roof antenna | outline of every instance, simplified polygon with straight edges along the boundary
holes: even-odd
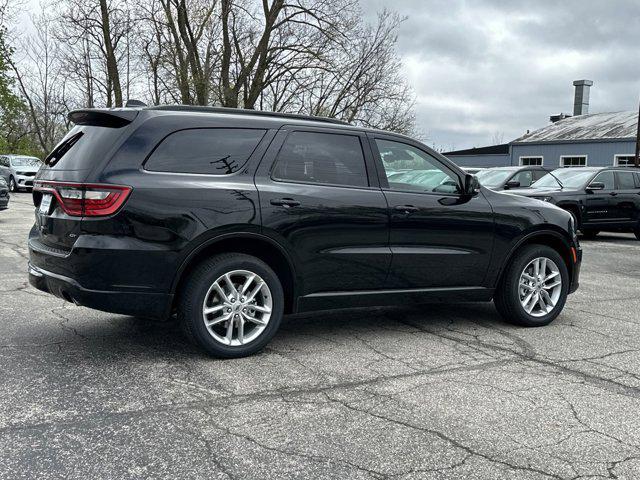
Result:
[[[143,102],[139,100],[132,99],[128,99],[125,105],[125,107],[145,107],[148,105]]]

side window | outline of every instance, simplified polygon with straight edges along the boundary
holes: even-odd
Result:
[[[538,180],[547,174],[547,171],[543,170],[534,170],[533,173],[533,180],[536,181]]]
[[[530,170],[525,170],[516,174],[512,179],[512,181],[517,181],[519,182],[521,187],[529,187],[533,181],[532,171]]]
[[[634,172],[616,172],[617,184],[617,190],[631,190],[635,189]]]
[[[230,174],[238,171],[244,166],[264,135],[266,131],[261,129],[204,128],[183,130],[172,133],[159,144],[145,163],[145,169],[151,171],[221,175]]]
[[[612,171],[606,171],[599,174],[593,179],[591,183],[596,182],[600,182],[604,184],[604,190],[614,190],[614,175]]]
[[[296,131],[288,135],[278,154],[272,176],[275,180],[346,186],[365,187],[369,186],[364,156],[359,136],[353,135]]]
[[[376,143],[384,168],[390,190],[425,192],[452,193],[460,193],[460,187],[457,178],[442,166],[440,162],[425,152],[407,144],[386,140],[376,139]]]

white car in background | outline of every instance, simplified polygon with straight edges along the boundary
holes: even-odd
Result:
[[[4,178],[8,185],[11,192],[15,192],[22,189],[31,189],[33,186],[33,180],[40,167],[42,164],[41,160],[35,157],[18,155],[0,155],[0,175]]]

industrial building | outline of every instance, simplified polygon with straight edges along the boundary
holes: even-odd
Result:
[[[633,165],[638,125],[638,111],[632,111],[589,114],[589,90],[593,83],[589,80],[578,80],[573,83],[575,87],[574,115],[562,114],[550,116],[551,124],[535,131],[529,132],[507,144],[447,152],[443,154],[460,166],[477,167],[485,167],[519,165],[543,165],[556,168],[561,167]]]

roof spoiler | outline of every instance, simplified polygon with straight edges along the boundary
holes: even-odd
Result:
[[[68,120],[77,125],[95,126],[113,128],[120,128],[129,124],[135,119],[139,112],[138,110],[126,109],[83,109],[71,111],[68,115]]]

